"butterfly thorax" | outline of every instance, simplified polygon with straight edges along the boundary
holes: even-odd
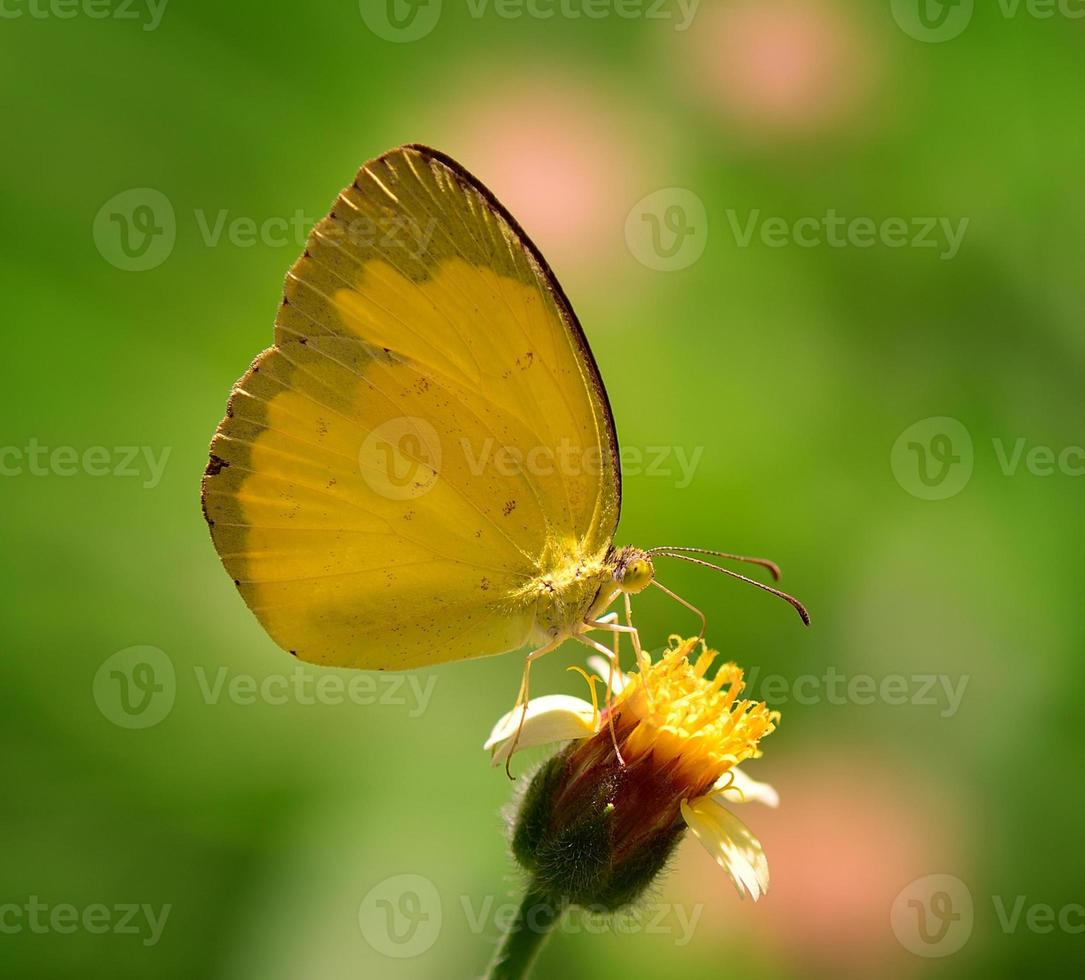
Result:
[[[579,541],[551,542],[538,564],[538,573],[528,580],[514,596],[515,601],[535,608],[535,638],[543,642],[578,632],[578,627],[587,620],[600,594],[614,587],[613,569],[608,546],[593,552],[584,548]]]

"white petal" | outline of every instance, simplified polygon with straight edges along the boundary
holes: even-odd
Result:
[[[779,804],[779,794],[770,784],[758,782],[749,777],[740,767],[735,766],[720,778],[708,795],[720,803],[757,802],[776,808]]]
[[[689,802],[683,801],[681,805],[683,817],[690,828],[720,866],[728,873],[742,897],[747,892],[755,901],[768,891],[769,880],[768,864],[760,843],[743,823],[726,809],[709,797],[702,797]]]
[[[568,695],[547,695],[529,701],[525,716],[522,708],[515,708],[499,720],[484,745],[485,749],[492,751],[492,764],[503,764],[512,753],[514,738],[523,718],[523,726],[515,746],[515,751],[552,742],[586,737],[594,734],[598,726],[598,719],[592,704]]]
[[[609,678],[611,682],[611,689],[614,695],[621,694],[628,682],[628,678],[620,669],[614,668],[611,678],[611,662],[606,658],[600,655],[592,655],[587,661],[589,667],[606,682]]]

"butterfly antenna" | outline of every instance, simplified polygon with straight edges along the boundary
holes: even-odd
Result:
[[[666,557],[674,558],[717,571],[737,579],[743,581],[786,601],[797,611],[805,625],[810,625],[810,617],[804,605],[796,598],[786,593],[736,572],[685,554],[678,553],[670,549],[662,550],[656,549],[656,553]]]
[[[677,557],[682,554],[697,554],[710,555],[729,560],[757,565],[766,569],[770,572],[774,581],[779,581],[781,577],[781,570],[776,563],[768,559],[738,555],[709,549],[677,546],[662,546],[649,550],[648,555],[660,554],[666,556]]]

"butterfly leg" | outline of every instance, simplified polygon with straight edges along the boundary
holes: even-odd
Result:
[[[613,613],[596,620],[587,622],[588,629],[597,629],[616,634],[626,634],[630,635],[638,665],[642,670],[646,665],[646,659],[641,646],[638,629],[631,623],[631,606],[626,595],[627,609],[627,624],[620,624],[616,622],[617,614]]]
[[[533,662],[560,645],[561,639],[556,639],[531,652],[525,658],[524,669],[518,695],[513,710],[521,708],[521,717],[505,766],[507,776],[512,779],[510,767],[511,758],[516,749],[526,718],[526,714],[529,698],[529,683],[530,669]]]
[[[620,632],[614,631],[612,635],[612,656],[608,656],[609,668],[604,708],[607,715],[611,735],[617,757],[622,762],[622,758],[617,742],[613,719],[610,709],[612,704],[615,686],[615,677],[621,675],[620,656]],[[617,611],[611,611],[595,621],[597,628],[605,629],[608,625],[616,623],[618,616]]]
[[[619,646],[620,636],[619,632],[613,632],[613,648],[612,655],[608,655],[607,659],[610,664],[610,670],[607,681],[608,687],[608,695],[605,703],[609,707],[610,697],[613,690],[615,672],[620,673],[620,651]],[[612,624],[616,623],[618,616],[617,611],[612,611],[593,621],[588,621],[587,628],[597,628],[605,630]]]
[[[640,645],[639,632],[634,629],[632,640],[638,663],[642,675],[646,674],[651,664],[650,658],[645,654]],[[630,594],[625,592],[624,599],[626,625],[632,628],[632,604]],[[654,711],[654,699],[650,688],[646,683],[645,692],[649,705]]]
[[[639,632],[635,631],[633,637],[633,643],[638,663],[642,670],[647,666],[647,659],[641,647],[639,637]],[[633,626],[632,617],[632,606],[631,597],[628,593],[624,593],[624,601],[626,624],[631,627]]]
[[[609,728],[616,756],[620,765],[625,766],[624,759],[618,746],[613,716],[611,709],[615,672],[620,673],[619,652],[620,631],[613,631],[613,646],[610,650],[598,641],[580,634],[575,634],[575,639],[605,657],[610,662],[610,673],[608,678],[607,693],[604,709],[607,715]],[[611,618],[612,614],[601,618],[598,622],[605,629],[607,625],[615,625]]]
[[[669,596],[694,613],[699,617],[701,624],[701,628],[699,638],[703,640],[706,632],[707,622],[705,614],[699,609],[657,581],[653,580],[652,585],[659,589]],[[628,604],[628,595],[626,598]]]
[[[610,612],[588,623],[588,628],[595,629],[601,629],[610,633],[613,638],[613,651],[607,655],[607,660],[610,665],[610,671],[607,676],[607,698],[603,703],[603,708],[609,708],[614,695],[614,676],[622,674],[622,661],[618,644],[622,638],[622,631],[610,631],[609,626],[617,621],[617,612]],[[592,646],[592,651],[597,648]]]
[[[652,663],[644,652],[640,643],[639,632],[632,624],[632,613],[630,597],[626,593],[625,600],[626,624],[622,625],[615,622],[606,622],[609,617],[603,617],[591,625],[596,628],[613,632],[616,636],[623,633],[630,635],[640,672],[643,676]],[[650,689],[646,685],[645,692],[650,705],[654,704]]]

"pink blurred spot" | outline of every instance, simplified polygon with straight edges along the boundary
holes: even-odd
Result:
[[[739,902],[727,877],[705,853],[683,854],[679,880],[668,892],[673,901],[703,901],[706,905],[700,935],[734,930],[763,947],[763,955],[790,963],[789,975],[880,976],[910,975],[916,959],[899,945],[890,926],[890,909],[898,891],[915,879],[938,871],[967,875],[967,855],[962,855],[952,794],[917,777],[914,772],[889,770],[886,760],[839,752],[834,763],[819,755],[781,772],[768,761],[747,767],[751,775],[774,783],[782,800],[777,811],[753,803],[732,808],[762,842],[770,865],[771,887],[760,903]]]
[[[563,280],[584,265],[596,270],[626,257],[623,233],[626,214],[649,186],[644,161],[655,154],[659,139],[649,120],[632,118],[598,78],[581,79],[509,70],[500,89],[495,89],[489,75],[485,84],[465,86],[445,108],[436,130],[448,133],[444,145],[497,195],[543,252]]]
[[[870,44],[853,20],[829,0],[741,0],[701,11],[690,29],[692,83],[701,96],[736,121],[753,130],[768,133],[798,133],[819,130],[852,113],[870,87]]]

